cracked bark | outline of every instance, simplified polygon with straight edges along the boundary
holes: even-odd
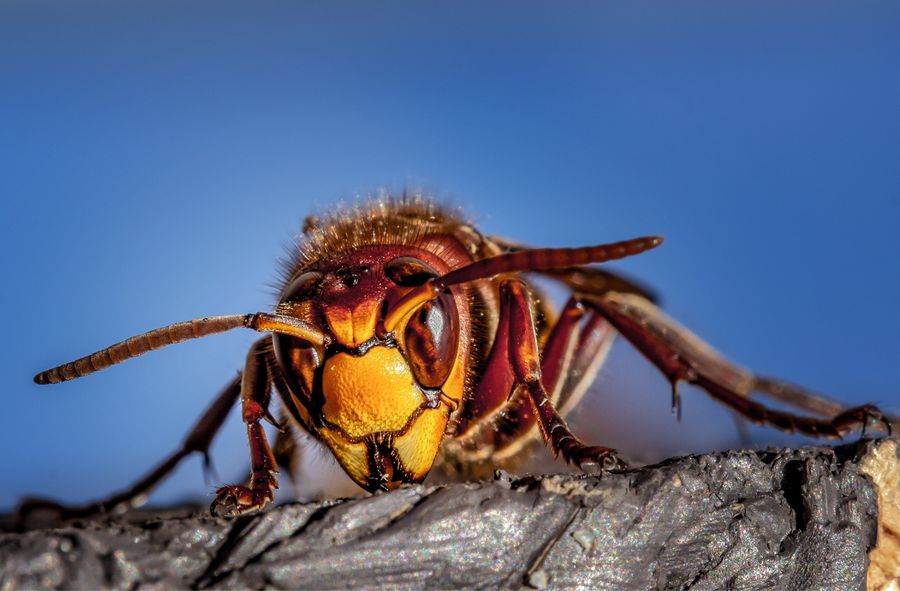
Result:
[[[440,486],[412,486],[366,498],[286,505],[230,521],[188,511],[142,512],[123,518],[69,524],[59,528],[0,534],[0,589],[32,588],[294,588],[337,589],[384,586],[399,588],[513,588],[530,587],[613,589],[864,589],[876,539],[882,551],[900,524],[877,521],[898,505],[896,487],[900,481],[895,440],[863,441],[839,447],[729,452],[672,459],[661,464],[601,478],[570,474],[512,479],[502,474],[492,481]],[[896,554],[888,547],[886,560],[872,559],[884,577],[869,584],[875,590],[899,574],[889,562]]]

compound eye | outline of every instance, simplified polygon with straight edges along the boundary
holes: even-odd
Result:
[[[304,300],[314,296],[323,278],[323,274],[315,271],[311,271],[302,274],[293,281],[285,291],[281,299],[282,302],[294,302]]]
[[[423,386],[429,388],[440,388],[447,379],[455,363],[459,337],[458,313],[453,296],[448,292],[425,304],[413,313],[405,328],[404,343],[408,360],[418,382]]]
[[[439,275],[437,271],[419,259],[412,257],[400,257],[391,261],[385,265],[384,270],[386,276],[397,285],[407,287],[414,287],[422,285],[429,279]]]

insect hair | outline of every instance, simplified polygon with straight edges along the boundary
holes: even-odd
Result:
[[[390,245],[400,244],[426,250],[442,258],[446,251],[438,244],[425,238],[442,233],[452,233],[471,226],[461,208],[446,206],[419,193],[404,193],[398,196],[383,194],[347,204],[342,204],[313,222],[289,247],[287,254],[281,261],[281,278],[279,292],[283,291],[292,280],[316,263],[326,258],[333,259],[367,246]]]

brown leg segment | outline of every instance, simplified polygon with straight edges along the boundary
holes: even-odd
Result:
[[[510,362],[510,339],[499,336],[510,334],[510,317],[505,311],[500,309],[494,342],[475,394],[467,403],[457,425],[455,436],[474,448],[481,459],[491,457],[496,460],[505,452],[505,456],[514,455],[525,441],[528,433],[536,424],[537,420],[528,396],[517,384]],[[584,311],[583,307],[571,300],[563,310],[547,337],[543,352],[543,379],[554,403],[558,394],[557,386],[560,377],[565,377],[575,341],[576,331]]]
[[[542,380],[542,373],[535,331],[527,296],[527,289],[524,283],[518,280],[507,280],[500,285],[501,313],[509,315],[509,331],[508,335],[498,334],[497,338],[508,338],[510,345],[510,360],[517,382],[525,387],[536,412],[542,435],[555,453],[561,454],[566,461],[585,470],[591,464],[605,470],[621,470],[627,467],[613,449],[599,446],[591,447],[584,444],[573,434],[554,406]]]
[[[273,449],[273,455],[277,467],[282,471],[287,474],[289,479],[292,483],[296,484],[296,475],[301,457],[301,451],[293,431],[293,427],[291,424],[286,412],[280,413],[281,419],[281,426],[276,435],[276,440]]]
[[[653,304],[640,296],[611,292],[601,297],[585,296],[586,300],[666,376],[675,388],[678,382],[683,381],[699,386],[711,395],[748,419],[757,423],[766,423],[784,431],[799,432],[813,436],[839,438],[855,428],[865,429],[869,424],[879,424],[890,433],[891,422],[874,406],[869,404],[846,409],[834,414],[831,401],[816,395],[806,395],[803,390],[772,380],[756,378],[752,373],[729,362],[689,331],[664,314]],[[753,391],[759,391],[821,416],[804,416],[769,408],[750,398]],[[820,418],[827,413],[828,418]]]
[[[561,414],[566,415],[581,399],[587,389],[593,381],[607,357],[617,333],[608,322],[591,309],[586,309],[585,314],[585,321],[578,336],[561,391],[559,396],[555,403]]]
[[[779,380],[759,376],[755,376],[753,394],[758,394],[764,397],[779,401],[792,407],[812,413],[817,416],[822,417],[834,416],[846,409],[841,403],[827,398],[798,386]]]
[[[592,309],[587,309],[573,297],[565,305],[541,352],[541,363],[542,379],[552,403],[561,416],[565,416],[579,401],[599,370],[607,355],[616,333],[609,324]],[[537,425],[537,417],[527,392],[523,390],[516,392],[503,411],[503,420],[499,426],[494,457],[505,457],[516,453],[526,439],[530,430]]]
[[[251,459],[251,475],[249,487],[241,485],[228,485],[218,489],[216,497],[210,505],[210,510],[214,515],[233,516],[260,509],[274,498],[274,490],[278,488],[276,462],[268,443],[261,421],[265,419],[275,423],[268,409],[269,398],[272,382],[268,362],[271,349],[271,339],[262,339],[254,344],[248,354],[241,382],[241,399],[243,420],[246,425]]]
[[[509,318],[501,309],[498,320],[496,336],[483,373],[477,387],[477,392],[465,405],[462,416],[457,420],[456,437],[464,438],[478,432],[509,404],[510,397],[515,387],[515,377],[509,363],[509,341],[501,336],[509,334]]]
[[[552,400],[556,402],[560,397],[572,359],[581,321],[585,313],[584,307],[571,297],[562,310],[546,341],[542,351],[542,361],[541,365],[542,379]]]
[[[30,515],[39,512],[51,514],[61,520],[90,517],[97,514],[121,512],[138,505],[155,486],[174,470],[180,461],[192,453],[197,452],[202,453],[206,465],[209,466],[209,449],[214,437],[221,427],[240,393],[241,375],[237,375],[225,388],[204,412],[188,433],[181,447],[132,486],[103,500],[81,506],[69,507],[45,499],[26,499],[18,509],[17,514],[20,521],[27,520]]]

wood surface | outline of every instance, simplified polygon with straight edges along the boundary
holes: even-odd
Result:
[[[62,527],[0,534],[0,589],[68,589],[271,588],[348,589],[382,587],[418,589],[482,588],[763,590],[865,589],[870,553],[879,541],[879,503],[897,507],[898,460],[896,440],[863,440],[836,447],[734,451],[674,459],[621,474],[598,477],[571,474],[514,478],[501,473],[492,481],[436,486],[411,486],[359,499],[283,505],[259,514],[228,520],[185,509],[156,512],[143,511],[128,516],[68,524]],[[870,589],[889,589],[898,574],[888,562],[871,564],[883,570]],[[891,542],[882,530],[882,546]]]

